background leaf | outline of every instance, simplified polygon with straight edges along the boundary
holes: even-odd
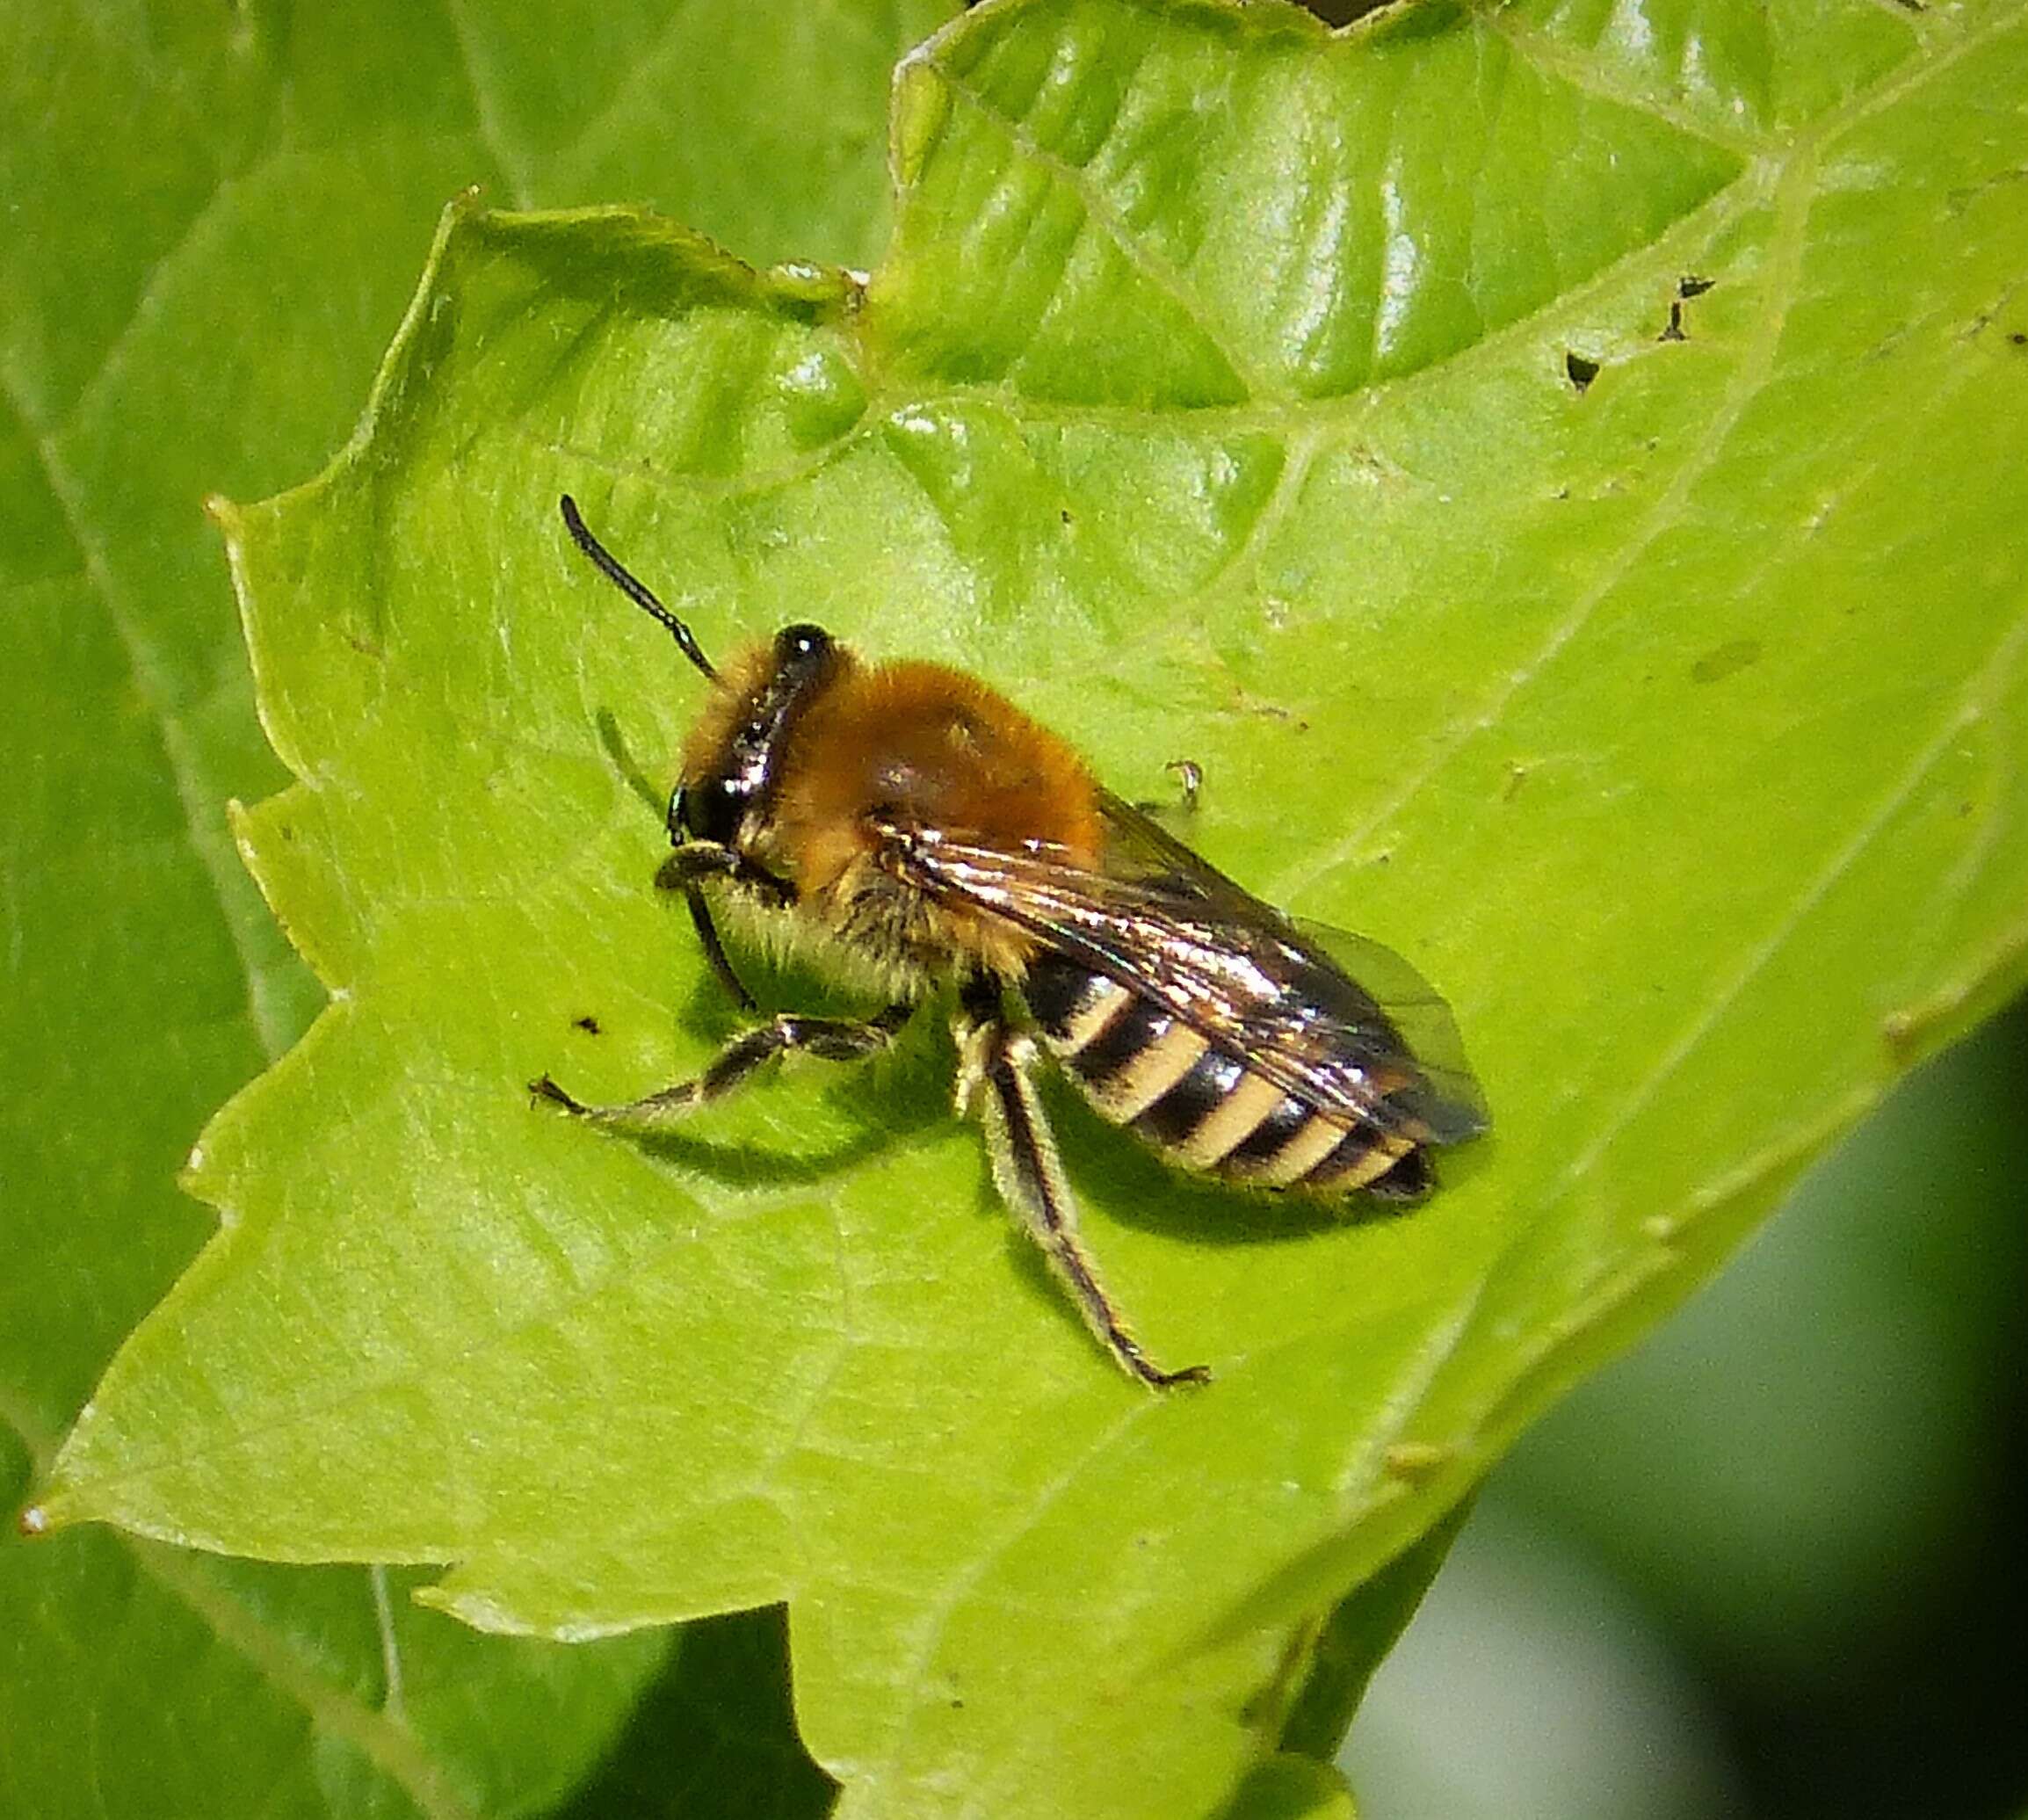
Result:
[[[243,555],[273,730],[306,781],[249,823],[270,894],[348,999],[208,1140],[205,1187],[241,1220],[115,1367],[50,1504],[264,1550],[459,1557],[446,1596],[495,1622],[598,1624],[792,1592],[804,1729],[860,1810],[917,1811],[954,1786],[997,1806],[1134,1788],[1153,1813],[1201,1808],[1262,1744],[1249,1707],[1296,1624],[1426,1525],[1554,1387],[1682,1291],[1888,1071],[2019,978],[2019,555],[1994,475],[2018,460],[2017,198],[2003,178],[2023,47],[2014,12],[1768,14],[1769,31],[1713,8],[1624,47],[1578,15],[1409,13],[1336,49],[1278,18],[1081,5],[984,14],[917,69],[898,127],[909,209],[863,318],[633,224],[472,223],[453,239],[367,446],[313,499],[250,519]],[[841,631],[974,662],[1081,738],[1116,783],[1187,749],[1215,779],[1203,845],[1244,878],[1408,948],[1453,997],[1502,1119],[1499,1137],[1413,1222],[1271,1240],[1068,1114],[1103,1255],[1153,1340],[1220,1365],[1214,1396],[1156,1405],[1105,1380],[1045,1290],[1008,1270],[978,1205],[976,1151],[935,1121],[939,1053],[927,1039],[869,1090],[793,1083],[660,1157],[588,1146],[495,1098],[554,1055],[590,995],[605,1030],[572,1084],[612,1092],[672,1073],[714,1033],[668,918],[639,891],[655,835],[630,785],[684,718],[647,627],[577,636],[589,601],[547,514],[559,484],[703,622],[760,629],[820,593]],[[1328,134],[1250,192],[1218,179],[1254,123],[1310,118],[1290,97],[1329,83],[1323,116],[1416,123],[1405,86],[1429,67],[1493,81],[1460,127],[1484,135],[1508,105],[1569,155],[1575,263],[1525,256],[1526,215],[1476,241],[1470,135],[1338,166]],[[350,1534],[317,1484],[366,1460],[374,1509]],[[1268,238],[1293,278],[1257,299],[1237,279]],[[1401,210],[1376,270],[1358,194]],[[1616,134],[1666,200],[1617,190]],[[1322,213],[1249,240],[1278,192]]]
[[[1494,1469],[1443,1575],[1362,1705],[1344,1759],[1369,1812],[1474,1820],[1691,1820],[1746,1813],[1796,1820],[1847,1820],[1854,1814],[2006,1812],[2028,1780],[2028,1739],[2019,1724],[2028,1657],[2019,1539],[2028,1510],[2028,1432],[2018,1418],[2024,1352],[2017,1314],[2028,1252],[2028,1134],[2017,1114],[2028,1081],[2028,1000],[1907,1078],[1705,1292],[1631,1354],[1580,1386]]]
[[[0,6],[0,186],[8,231],[0,240],[0,668],[8,681],[0,752],[11,784],[0,797],[0,1052],[11,1088],[0,1110],[0,1486],[18,1504],[120,1340],[196,1253],[213,1222],[172,1180],[205,1116],[292,1042],[321,1002],[230,849],[225,799],[265,795],[285,779],[259,732],[220,540],[199,507],[210,489],[253,497],[309,472],[344,433],[409,294],[445,198],[474,182],[505,202],[649,198],[753,246],[866,263],[885,236],[884,121],[890,63],[947,9],[851,0],[824,11],[600,5],[301,10],[256,4],[210,12]],[[0,1547],[0,1807],[9,1813],[217,1813],[221,1788],[274,1813],[523,1812],[561,1793],[598,1755],[663,1650],[655,1635],[580,1650],[485,1638],[410,1603],[408,1577],[351,1568],[293,1571],[189,1557],[108,1532]]]

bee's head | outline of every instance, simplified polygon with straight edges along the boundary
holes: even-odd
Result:
[[[702,724],[713,729],[702,750],[693,744],[684,778],[670,807],[670,830],[673,839],[693,838],[735,845],[741,824],[750,810],[766,807],[778,779],[781,747],[789,725],[835,671],[841,655],[828,634],[815,625],[800,623],[784,627],[747,665],[751,676],[724,717],[708,716]]]
[[[673,842],[692,838],[735,845],[742,820],[750,808],[764,807],[773,788],[785,729],[841,659],[827,632],[804,622],[784,627],[768,645],[750,652],[724,678],[706,656],[688,626],[605,548],[585,525],[574,500],[566,494],[559,504],[569,535],[592,562],[631,599],[670,631],[686,658],[718,687],[718,699],[702,718],[688,748],[684,777],[670,801],[668,825]]]

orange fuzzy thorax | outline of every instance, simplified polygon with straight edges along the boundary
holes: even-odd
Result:
[[[842,652],[840,668],[789,731],[775,816],[779,849],[793,866],[800,888],[816,895],[827,891],[875,845],[874,820],[896,821],[1011,850],[1034,840],[1049,844],[1071,865],[1097,866],[1102,835],[1094,783],[1076,751],[976,678],[945,666],[916,661],[863,667]]]

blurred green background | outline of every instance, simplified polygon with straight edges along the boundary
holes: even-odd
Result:
[[[1373,1684],[1342,1758],[1370,1820],[1847,1820],[1862,1816],[2008,1820],[2028,1805],[2028,1001],[1914,1075],[1819,1168],[1716,1281],[1640,1349],[1579,1388],[1496,1468],[1423,1608]]]

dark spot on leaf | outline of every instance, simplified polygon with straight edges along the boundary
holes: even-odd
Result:
[[[1678,298],[1671,301],[1669,306],[1668,321],[1656,339],[1661,342],[1681,342],[1688,339],[1684,325],[1684,311],[1682,301]]]
[[[1691,667],[1690,675],[1698,683],[1715,682],[1756,663],[1763,654],[1763,647],[1756,639],[1738,639],[1718,646],[1696,661]]]
[[[593,1015],[585,1014],[572,1020],[573,1027],[590,1035],[598,1035],[602,1033],[602,1026],[598,1019]]]
[[[1074,515],[1068,508],[1060,508],[1060,518],[1062,525],[1067,527],[1074,524]]]
[[[1712,279],[1693,275],[1685,275],[1679,279],[1677,289],[1678,298],[1687,301],[1700,296],[1713,288],[1717,281]]]
[[[1564,358],[1564,367],[1568,380],[1576,392],[1581,395],[1587,390],[1601,371],[1601,363],[1573,350],[1567,350]]]
[[[2017,347],[2028,346],[2028,331],[2011,331],[2007,337],[2010,344]]]

